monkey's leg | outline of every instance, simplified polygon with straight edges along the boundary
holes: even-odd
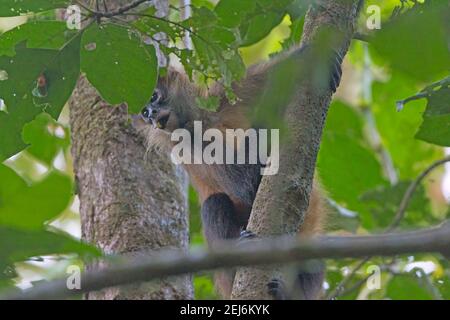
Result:
[[[213,247],[222,240],[235,239],[239,238],[240,232],[244,226],[237,215],[234,205],[228,196],[222,192],[218,194],[213,194],[205,200],[202,206],[202,220],[205,237],[206,237],[209,247]],[[218,290],[223,297],[228,298],[231,294],[232,287],[234,278],[235,270],[226,270],[215,273],[215,278],[216,286]]]
[[[308,260],[301,264],[299,268],[297,276],[292,295],[293,299],[312,300],[320,299],[321,297],[324,278],[325,272],[325,265],[323,261],[317,260]]]
[[[299,300],[313,300],[320,299],[322,291],[322,287],[324,279],[325,270],[323,262],[319,261],[307,261],[301,264],[298,269],[294,281],[293,285],[287,286],[281,279],[275,278],[270,281],[267,286],[269,294],[276,300],[284,300],[288,299]]]
[[[285,284],[283,280],[276,278],[272,279],[267,285],[268,293],[276,300],[286,300],[290,299],[307,300],[314,300],[319,299],[322,292],[322,287],[324,279],[325,269],[325,264],[319,260],[308,260],[298,265],[295,269],[296,274],[293,280],[294,283],[288,284],[290,285]],[[250,231],[245,230],[240,233],[240,241],[251,241],[258,238],[255,234]]]

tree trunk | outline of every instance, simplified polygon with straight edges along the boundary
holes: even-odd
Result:
[[[70,107],[70,120],[72,135],[72,151],[77,189],[80,200],[80,209],[83,239],[99,247],[106,254],[151,255],[154,250],[173,248],[187,249],[189,244],[187,204],[187,181],[184,172],[174,166],[168,156],[157,153],[146,153],[145,143],[131,125],[125,105],[111,106],[102,101],[96,90],[89,83],[85,77],[81,77],[69,103]],[[110,288],[88,294],[87,299],[193,299],[192,278],[187,275],[121,287]],[[107,2],[110,9],[128,2],[116,0]],[[158,7],[167,10],[168,1],[159,1]],[[102,268],[101,262],[88,265],[89,269]]]
[[[317,155],[320,144],[322,132],[331,97],[331,90],[318,90],[309,84],[299,84],[299,88],[293,95],[286,111],[285,120],[289,134],[289,144],[284,143],[280,151],[279,171],[277,175],[263,177],[255,200],[247,229],[262,237],[284,234],[294,234],[298,232],[309,204],[309,197],[312,186]],[[302,45],[310,45],[322,39],[323,31],[332,32],[333,37],[328,37],[334,41],[328,45],[344,56],[348,49],[353,33],[353,28],[357,14],[358,0],[330,0],[310,9],[306,17],[302,40]],[[267,267],[240,268],[236,275],[233,289],[232,298],[237,299],[271,299],[266,286],[276,273],[279,278],[283,276],[280,270]],[[314,79],[311,72],[307,78]]]

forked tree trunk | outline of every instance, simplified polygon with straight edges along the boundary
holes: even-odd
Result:
[[[277,175],[263,177],[255,200],[247,229],[262,237],[266,237],[283,234],[295,234],[303,222],[305,213],[309,204],[309,197],[312,187],[314,172],[324,124],[332,94],[331,90],[319,90],[308,85],[298,83],[298,88],[293,95],[289,104],[286,109],[285,120],[289,133],[289,145],[285,144],[280,151],[279,171]],[[315,42],[323,41],[324,31],[330,36],[328,45],[343,56],[347,51],[353,35],[354,27],[358,11],[359,0],[328,0],[310,9],[306,17],[302,38],[302,45],[311,45]],[[282,278],[282,272],[276,268],[263,266],[239,269],[235,277],[232,299],[270,299],[268,292],[267,285],[274,276]],[[313,74],[307,74],[306,78],[311,79]]]

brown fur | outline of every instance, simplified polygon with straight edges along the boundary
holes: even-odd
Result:
[[[233,105],[227,100],[221,86],[217,85],[213,86],[209,92],[200,89],[191,83],[185,75],[173,69],[169,69],[167,75],[159,80],[158,87],[168,98],[168,103],[172,111],[166,130],[154,129],[141,121],[136,120],[135,125],[143,130],[148,138],[152,149],[155,146],[166,151],[170,150],[171,143],[168,131],[173,131],[181,118],[187,120],[185,128],[190,129],[194,120],[203,120],[203,130],[210,128],[217,128],[223,132],[227,129],[245,129],[250,128],[251,124],[246,115],[255,97],[263,88],[268,68],[271,68],[274,62],[250,68],[245,79],[233,86],[239,101]],[[236,211],[239,216],[249,216],[252,203],[249,203],[230,191],[230,187],[223,184],[226,170],[216,165],[184,165],[191,181],[199,196],[202,205],[211,195],[220,194],[227,194],[232,202]],[[299,231],[300,236],[311,236],[322,232],[326,213],[324,202],[321,189],[317,181],[315,181],[311,195],[309,207],[303,224]],[[197,108],[195,98],[199,96],[204,97],[210,95],[220,96],[220,106],[217,112],[210,112]],[[223,296],[228,297],[231,291],[232,279],[229,272],[221,272],[216,275],[217,283]],[[235,188],[242,187],[235,184]]]

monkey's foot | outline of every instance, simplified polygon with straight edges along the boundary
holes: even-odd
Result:
[[[252,232],[248,230],[243,230],[240,232],[240,236],[239,240],[246,240],[253,239],[257,238],[256,234],[255,234]]]
[[[256,236],[253,232],[246,230],[242,230],[240,233],[240,237],[238,238],[237,245],[239,246],[243,244],[250,243],[248,242],[254,241],[258,239],[257,234]]]
[[[268,290],[268,294],[275,300],[287,300],[287,296],[286,293],[287,291],[284,283],[281,279],[273,278],[267,285]]]

